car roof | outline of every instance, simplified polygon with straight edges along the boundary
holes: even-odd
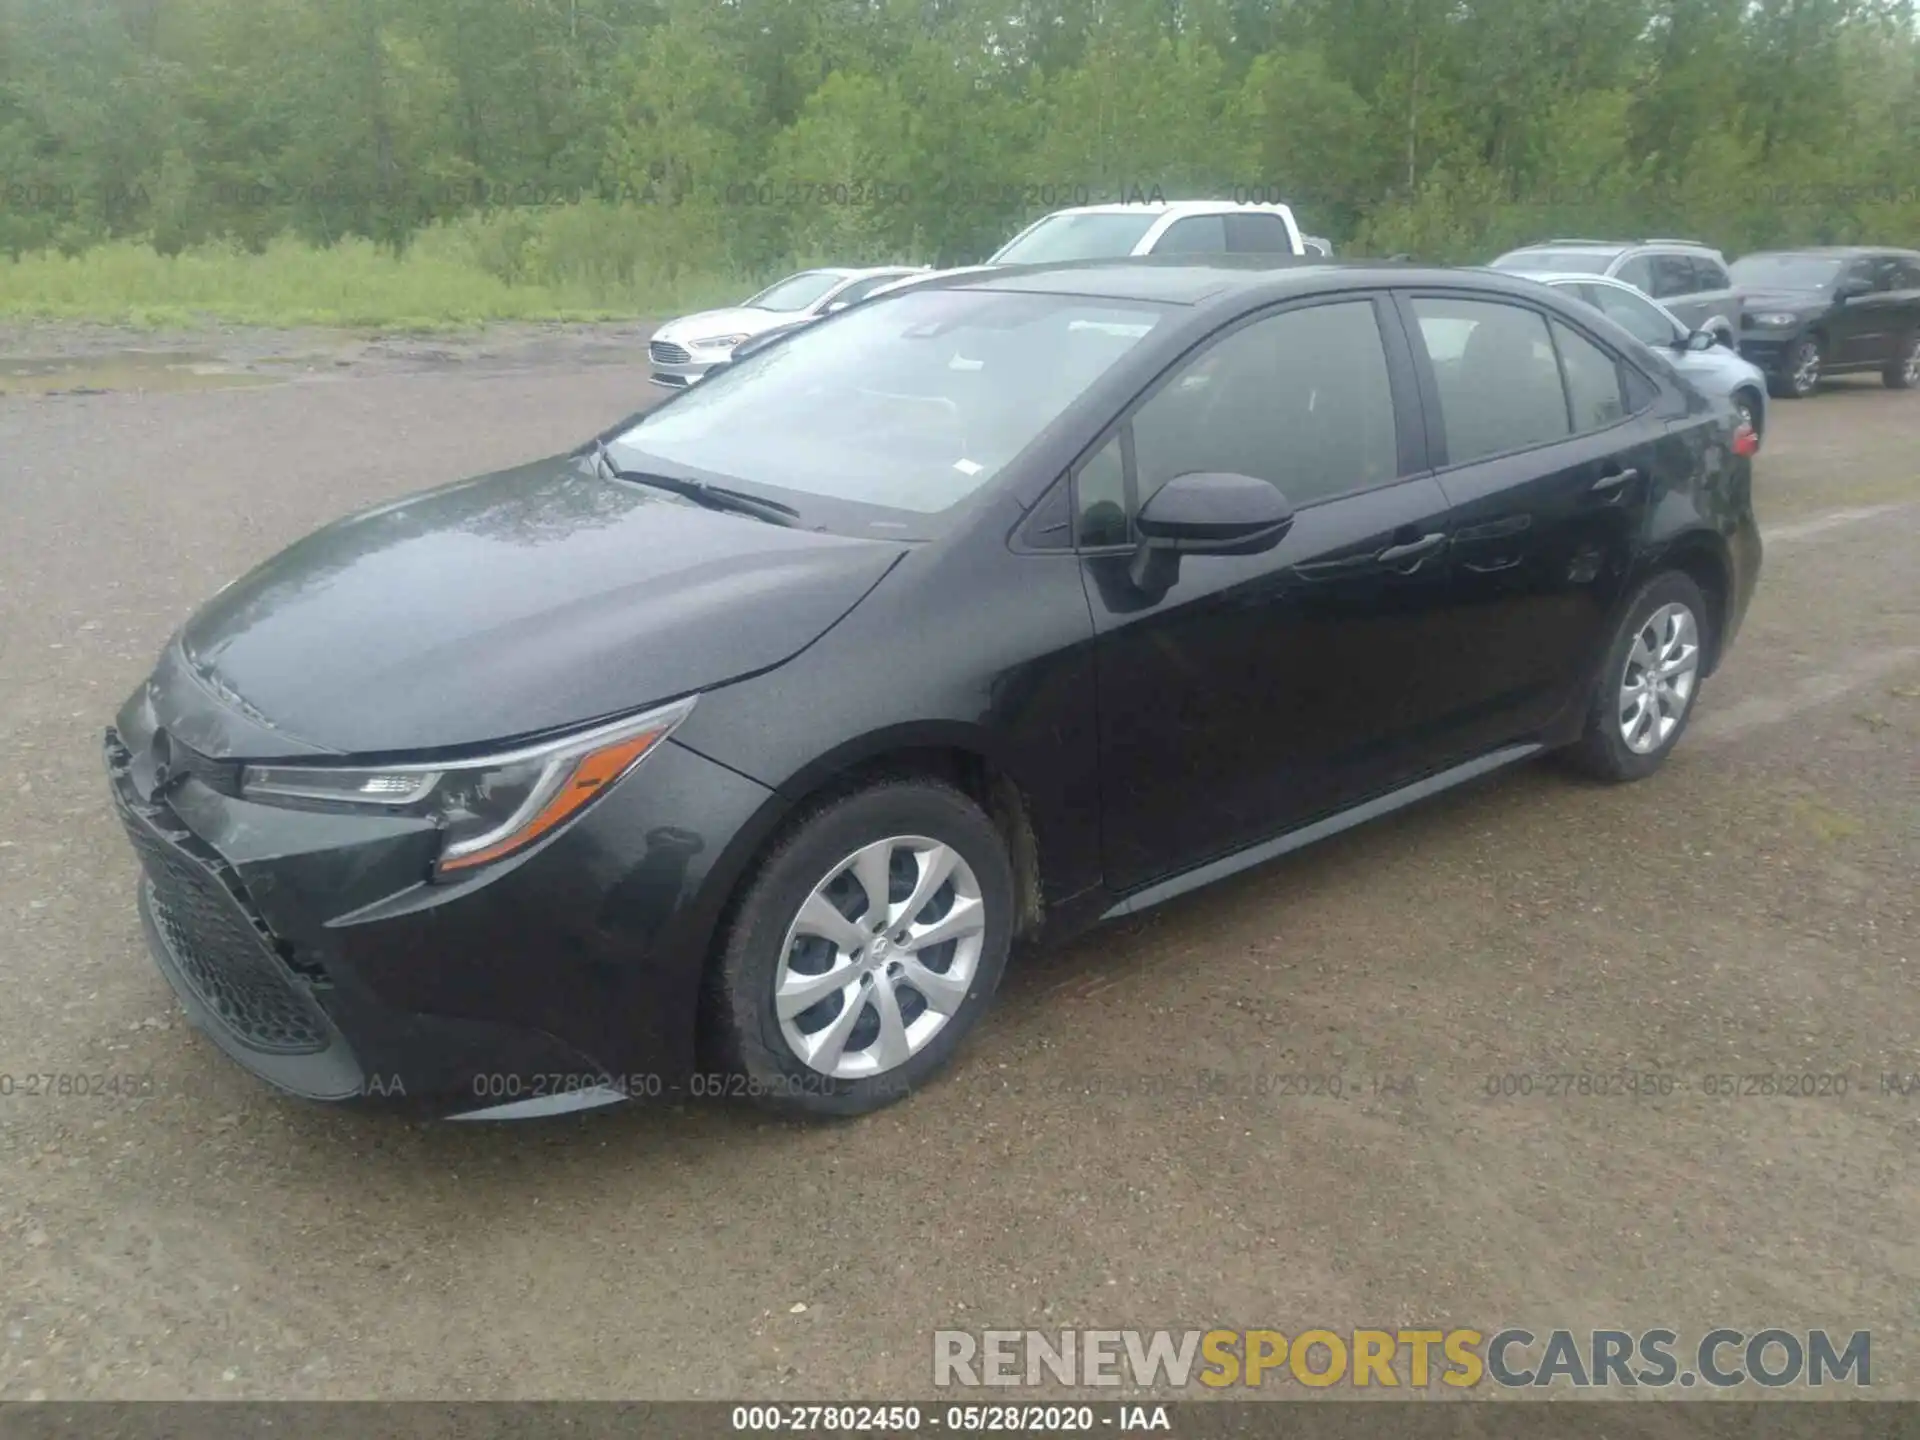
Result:
[[[1635,240],[1613,240],[1590,238],[1548,239],[1515,247],[1504,253],[1509,255],[1532,252],[1550,252],[1616,255],[1635,250],[1665,250],[1684,251],[1720,256],[1720,251],[1706,242],[1679,238],[1661,237]]]
[[[1849,245],[1845,246],[1821,246],[1787,247],[1749,252],[1738,257],[1743,259],[1778,256],[1801,256],[1827,258],[1853,258],[1886,255],[1897,255],[1905,257],[1920,257],[1920,251],[1896,246],[1873,246]]]
[[[1284,210],[1290,213],[1290,207],[1281,203],[1238,202],[1230,200],[1180,200],[1149,202],[1117,202],[1064,208],[1050,213],[1046,218],[1065,215],[1091,215],[1130,214],[1154,216],[1240,212],[1277,213]]]
[[[1631,283],[1614,277],[1579,271],[1558,272],[1526,272],[1526,277],[1538,283],[1560,286],[1576,283],[1600,285],[1628,291],[1645,299],[1651,298]]]
[[[925,288],[966,288],[1192,306],[1257,304],[1325,291],[1396,286],[1459,286],[1463,280],[1472,288],[1520,296],[1530,294],[1525,279],[1492,270],[1451,269],[1382,261],[1318,259],[1252,254],[1197,257],[1189,255],[997,266],[931,280]]]

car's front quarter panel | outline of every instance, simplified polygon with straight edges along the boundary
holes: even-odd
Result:
[[[1034,834],[1045,901],[1051,907],[1099,884],[1097,743],[1091,615],[1073,553],[1015,554],[1004,538],[1021,511],[1004,497],[983,526],[916,550],[853,612],[799,657],[776,670],[708,693],[676,735],[682,743],[798,801],[850,770],[908,751],[956,751],[975,756],[1019,787]]]

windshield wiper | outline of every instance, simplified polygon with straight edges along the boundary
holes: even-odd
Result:
[[[665,490],[683,496],[706,508],[720,511],[750,515],[775,524],[791,527],[797,524],[800,512],[785,504],[695,479],[646,471],[625,469],[613,462],[605,441],[598,441],[592,452],[607,474],[615,479]]]

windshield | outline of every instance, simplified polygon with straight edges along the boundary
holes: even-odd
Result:
[[[1837,278],[1845,262],[1839,258],[1789,254],[1757,254],[1737,260],[1730,268],[1736,284],[1762,289],[1821,290],[1832,284]]]
[[[1159,217],[1157,213],[1129,214],[1093,214],[1055,214],[993,255],[991,263],[1002,264],[1048,263],[1126,257]]]
[[[775,489],[804,511],[806,496],[926,515],[952,507],[990,482],[1068,406],[1145,336],[1164,315],[1158,306],[1066,296],[957,289],[907,291],[842,313],[829,324],[800,329],[781,343],[736,362],[647,416],[613,443],[622,467],[681,469]]]
[[[1493,268],[1509,271],[1542,273],[1551,272],[1604,273],[1618,251],[1536,249],[1512,252],[1493,262]]]
[[[777,283],[745,302],[746,307],[776,312],[796,312],[811,306],[846,278],[830,272],[812,271],[794,275]]]

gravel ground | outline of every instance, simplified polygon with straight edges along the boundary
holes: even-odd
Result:
[[[321,521],[379,498],[564,448],[645,399],[639,330],[550,326],[395,340],[234,332],[169,337],[40,325],[0,330],[0,737],[0,1073],[150,1076],[143,1098],[0,1094],[0,1398],[835,1398],[929,1393],[935,1328],[1468,1326],[1872,1329],[1875,1395],[1918,1397],[1920,1099],[1884,1092],[1883,1075],[1920,1073],[1916,841],[1920,841],[1920,398],[1857,381],[1778,409],[1757,476],[1768,561],[1746,631],[1669,768],[1640,787],[1593,789],[1544,764],[1515,771],[1022,963],[950,1081],[862,1123],[809,1130],[714,1106],[606,1112],[529,1127],[424,1125],[323,1111],[274,1098],[186,1028],[143,948],[132,905],[135,864],[104,799],[97,735],[181,616],[218,586]],[[1629,1069],[1677,1076],[1668,1098],[1490,1098],[1490,1076]],[[1845,1075],[1844,1097],[1708,1096],[1708,1075]],[[1293,1075],[1339,1077],[1342,1097],[1273,1094]]]

